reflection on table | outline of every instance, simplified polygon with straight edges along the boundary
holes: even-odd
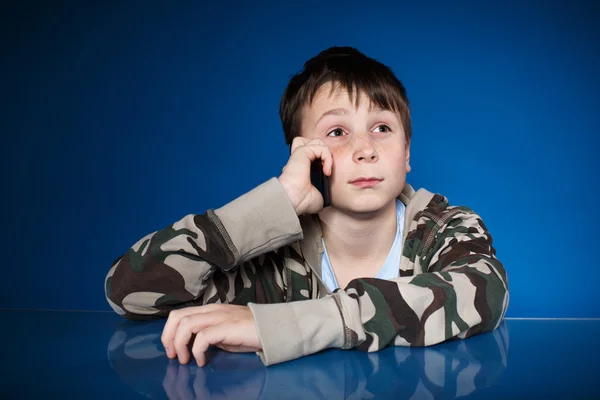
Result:
[[[254,353],[230,353],[216,349],[209,350],[209,364],[203,368],[196,367],[193,360],[189,365],[182,365],[176,360],[169,360],[160,341],[164,320],[147,323],[124,323],[113,334],[108,344],[108,357],[112,367],[124,383],[140,394],[154,398],[185,399],[209,398],[218,399],[264,399],[307,398],[330,399],[395,398],[434,398],[467,396],[492,385],[498,380],[507,366],[509,341],[509,332],[505,321],[495,332],[424,348],[390,347],[375,353],[366,353],[355,350],[329,350],[307,357],[266,368]]]

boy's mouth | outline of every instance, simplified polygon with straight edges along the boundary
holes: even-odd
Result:
[[[368,187],[373,187],[383,180],[383,179],[372,177],[362,177],[348,182],[356,186],[365,188]]]

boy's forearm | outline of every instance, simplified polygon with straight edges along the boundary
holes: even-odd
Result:
[[[140,240],[112,266],[105,280],[105,293],[108,302],[118,314],[135,319],[166,316],[171,309],[177,306],[200,298],[208,285],[208,280],[215,267],[228,272],[244,261],[302,238],[302,232],[299,221],[283,189],[277,179],[273,178],[221,208],[199,215],[189,215],[165,229],[153,233]]]
[[[492,331],[499,325],[505,312],[508,298],[505,283],[486,261],[443,273],[428,273],[389,280],[371,278],[354,280],[347,289],[319,299],[277,304],[248,304],[254,316],[257,331],[263,351],[258,354],[265,365],[272,365],[312,354],[328,348],[355,348],[370,352],[380,350],[389,345],[412,346],[427,346],[437,344],[454,337],[463,338],[479,333]]]
[[[328,296],[323,298],[317,299],[275,304],[248,304],[254,316],[258,336],[263,350],[257,354],[266,366],[272,365],[306,356],[328,348],[342,348],[344,344],[344,327],[339,309],[333,297]]]
[[[462,339],[480,333],[492,331],[500,324],[506,310],[508,299],[508,292],[501,278],[486,261],[481,260],[476,263],[443,272],[425,273],[410,277],[403,277],[388,281],[377,279],[361,279],[351,282],[351,286],[339,295],[346,309],[350,310],[349,329],[357,331],[359,337],[365,335],[365,341],[353,345],[363,351],[377,351],[389,345],[416,346],[428,346],[437,344],[456,337]]]
[[[230,248],[234,256],[234,265],[220,267],[226,270],[231,269],[235,265],[302,239],[303,235],[299,219],[281,183],[274,177],[259,186],[220,208],[214,211],[218,218],[217,225],[219,229],[228,240]]]

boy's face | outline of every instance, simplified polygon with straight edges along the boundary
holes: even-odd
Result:
[[[312,104],[308,104],[304,107],[303,112],[301,136],[310,139],[319,138],[327,144],[333,155],[333,171],[330,178],[332,206],[340,210],[357,213],[376,211],[388,204],[399,195],[405,185],[406,175],[410,170],[409,160],[410,150],[399,115],[388,110],[378,109],[365,93],[360,93],[359,106],[355,107],[354,103],[350,98],[348,92],[340,88],[330,95],[331,83],[327,83],[319,89]],[[351,183],[360,177],[367,178],[375,177],[381,180],[370,188]]]

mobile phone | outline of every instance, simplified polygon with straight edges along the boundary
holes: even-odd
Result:
[[[323,207],[326,207],[330,205],[330,182],[329,177],[325,175],[323,171],[321,159],[315,159],[311,164],[311,181],[312,185],[316,187],[322,195],[324,203]]]

